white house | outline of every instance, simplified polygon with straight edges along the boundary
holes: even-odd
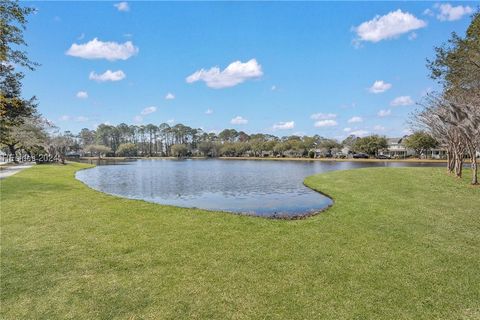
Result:
[[[411,149],[407,149],[402,143],[406,136],[405,137],[399,138],[388,138],[387,141],[388,146],[386,151],[380,152],[380,154],[387,155],[393,158],[404,158],[415,155],[415,151]]]
[[[416,155],[413,149],[406,148],[403,142],[408,136],[405,136],[401,138],[387,138],[388,147],[386,151],[381,152],[381,154],[388,155],[394,158],[404,158],[412,156],[417,156],[421,158],[444,159],[446,158],[446,149],[442,146],[436,147],[438,148],[428,150],[425,154]]]

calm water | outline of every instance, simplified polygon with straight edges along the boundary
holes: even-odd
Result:
[[[277,161],[211,160],[140,160],[124,162],[120,165],[103,165],[77,172],[76,177],[94,189],[111,194],[134,199],[142,199],[147,201],[184,207],[194,207],[212,210],[217,210],[266,216],[293,216],[304,215],[320,211],[332,203],[331,199],[304,186],[303,181],[307,176],[328,171],[366,167],[432,166],[432,164],[419,164],[387,162],[383,163],[355,162]]]

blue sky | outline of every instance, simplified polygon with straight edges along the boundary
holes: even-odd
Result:
[[[363,135],[374,133],[390,136],[402,136],[408,127],[408,116],[424,93],[436,87],[425,67],[425,58],[433,56],[433,47],[447,40],[453,30],[463,35],[470,20],[470,13],[480,2],[343,2],[339,3],[321,2],[294,3],[276,2],[199,2],[195,3],[183,2],[26,2],[37,9],[37,14],[31,16],[25,36],[31,58],[42,64],[37,71],[26,73],[24,94],[38,96],[40,112],[63,130],[79,131],[83,127],[94,128],[101,123],[119,124],[180,123],[210,131],[232,128],[249,132],[265,132],[280,136],[292,134],[316,134],[340,139],[352,133]]]

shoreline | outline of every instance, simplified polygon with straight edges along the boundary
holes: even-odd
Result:
[[[281,212],[279,213],[276,212],[271,215],[262,215],[251,212],[230,211],[219,209],[211,209],[196,207],[184,207],[179,205],[160,203],[162,202],[156,202],[143,199],[131,198],[127,196],[111,193],[94,188],[84,181],[77,178],[76,173],[80,171],[90,169],[96,167],[96,164],[79,163],[83,166],[74,171],[74,179],[81,183],[88,188],[96,192],[106,195],[122,199],[126,199],[136,201],[141,201],[152,204],[162,206],[169,206],[181,209],[190,209],[201,210],[211,212],[217,212],[256,218],[282,220],[299,220],[306,219],[324,212],[332,207],[335,203],[334,199],[330,196],[317,189],[311,187],[305,183],[305,180],[311,176],[304,177],[302,184],[307,188],[314,192],[324,196],[331,200],[331,203],[324,207],[317,210],[316,209],[312,209],[306,212],[290,214]]]
[[[324,158],[272,158],[250,157],[220,157],[217,159],[232,160],[262,160],[285,161],[308,161],[331,162],[398,162],[429,163],[446,163],[446,160],[426,159],[350,159],[352,158],[346,159]]]
[[[287,157],[283,158],[257,157],[218,157],[214,158],[206,157],[189,157],[185,158],[169,157],[106,157],[102,158],[94,157],[81,157],[77,160],[99,161],[110,161],[139,160],[173,160],[182,159],[203,160],[211,159],[226,160],[244,160],[267,161],[308,161],[331,162],[395,162],[418,163],[446,163],[448,160],[434,159],[354,159],[350,158],[346,159],[324,158],[291,158]],[[470,163],[467,160],[463,163]],[[74,159],[70,159],[70,161],[74,161]]]

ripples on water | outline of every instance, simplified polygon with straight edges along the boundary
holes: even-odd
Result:
[[[140,160],[129,162],[122,162],[123,165],[103,165],[77,172],[76,177],[94,189],[107,193],[133,199],[140,199],[152,202],[183,207],[195,207],[204,209],[225,211],[263,216],[281,216],[292,217],[312,214],[332,205],[332,200],[327,197],[304,186],[302,181],[308,176],[323,172],[364,167],[432,166],[438,164],[401,163],[389,162],[329,162],[309,161],[227,160],[156,160]]]

